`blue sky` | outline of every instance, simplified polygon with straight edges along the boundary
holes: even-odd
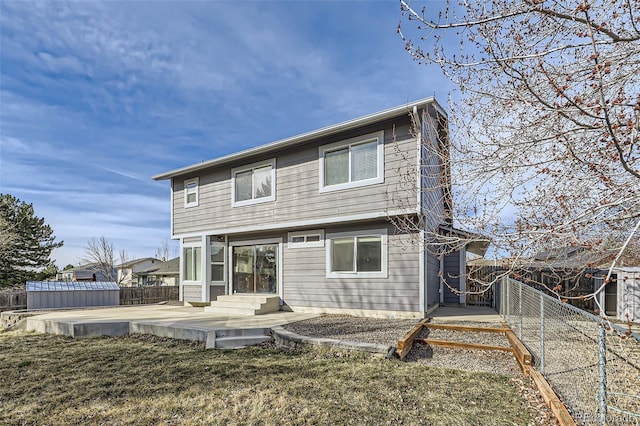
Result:
[[[2,0],[0,4],[0,190],[33,204],[37,215],[44,218],[65,246],[53,252],[57,265],[78,264],[89,239],[104,236],[132,257],[153,256],[156,249],[170,237],[169,182],[153,182],[152,175],[294,135],[433,95],[444,105],[451,87],[438,70],[412,61],[395,29],[401,18],[398,1],[308,2],[173,2],[169,1],[105,2],[39,2]],[[429,2],[435,9],[442,2]]]

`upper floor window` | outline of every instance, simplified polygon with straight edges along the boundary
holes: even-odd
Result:
[[[325,192],[362,186],[384,182],[384,131],[377,132],[319,147],[320,192]]]
[[[257,163],[247,166],[236,168],[232,170],[232,205],[233,207],[275,200],[275,158],[265,162]]]
[[[190,207],[198,206],[199,200],[199,181],[198,177],[193,179],[185,180],[184,184],[185,204],[185,208]]]

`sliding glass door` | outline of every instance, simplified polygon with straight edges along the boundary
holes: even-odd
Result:
[[[278,289],[278,277],[277,273],[278,255],[278,244],[259,244],[257,245],[245,245],[232,247],[233,274],[232,283],[234,293],[247,293],[276,294]]]

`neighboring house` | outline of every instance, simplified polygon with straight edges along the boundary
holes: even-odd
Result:
[[[138,281],[138,286],[148,286],[152,285],[171,286],[175,286],[179,284],[180,264],[180,257],[175,258],[165,262],[157,263],[145,269],[138,271],[137,275]]]
[[[623,321],[631,321],[640,323],[640,267],[635,267],[624,266],[612,268],[612,279],[598,295],[600,306],[604,307],[605,312],[608,316],[615,317]],[[599,290],[608,271],[603,271],[595,280],[595,289]]]
[[[125,262],[115,266],[117,273],[117,282],[122,287],[130,287],[139,285],[137,277],[137,273],[155,265],[158,265],[163,262],[157,258],[148,258],[141,258]]]
[[[56,279],[58,281],[63,281],[67,282],[76,281],[98,281],[102,282],[111,280],[100,269],[98,264],[92,263],[88,264],[80,265],[76,267],[68,269],[58,272]]]
[[[154,180],[171,180],[171,234],[181,243],[180,301],[207,303],[224,294],[271,294],[279,297],[281,309],[306,312],[348,313],[353,315],[422,317],[442,303],[465,304],[465,295],[441,289],[440,275],[449,277],[449,285],[465,290],[465,250],[438,257],[425,250],[421,231],[455,233],[452,227],[449,172],[447,168],[448,148],[446,114],[432,97],[300,135],[157,175]],[[390,219],[400,218],[420,229],[398,229]],[[411,131],[411,121],[417,122],[418,135]]]

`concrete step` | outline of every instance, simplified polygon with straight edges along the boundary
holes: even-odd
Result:
[[[270,328],[229,328],[227,329],[219,329],[215,330],[215,335],[216,339],[229,337],[246,336],[244,337],[258,336],[262,337],[266,336],[270,336]]]
[[[226,306],[231,308],[233,307],[248,308],[255,309],[259,309],[268,304],[258,302],[238,300],[226,300],[224,301],[212,301],[209,306],[205,307],[206,308],[213,306]]]
[[[195,327],[179,327],[162,324],[159,324],[151,322],[149,323],[141,321],[133,321],[129,323],[129,334],[145,334],[184,340],[199,341],[206,341],[209,334],[211,333],[206,330]]]
[[[270,340],[271,339],[270,335],[271,333],[269,328],[254,328],[250,329],[219,329],[208,333],[206,341],[206,348],[228,348],[230,349],[241,348],[262,343]]]
[[[230,337],[219,338],[215,340],[215,348],[219,348],[236,349],[243,348],[247,346],[256,345],[271,340],[271,336],[232,336]]]
[[[211,302],[210,306],[204,308],[204,311],[224,315],[239,315],[243,316],[258,315],[279,311],[279,297],[270,295],[223,295],[218,297],[216,301]]]
[[[225,302],[236,303],[247,303],[268,304],[272,304],[279,303],[279,296],[275,295],[264,295],[258,294],[254,295],[248,294],[249,295],[239,294],[235,294],[231,295],[221,295],[217,297],[216,302],[220,302],[227,303]]]
[[[204,311],[205,312],[213,313],[217,315],[230,316],[253,316],[259,314],[260,309],[241,307],[240,306],[236,307],[220,305],[212,305],[205,308]]]

